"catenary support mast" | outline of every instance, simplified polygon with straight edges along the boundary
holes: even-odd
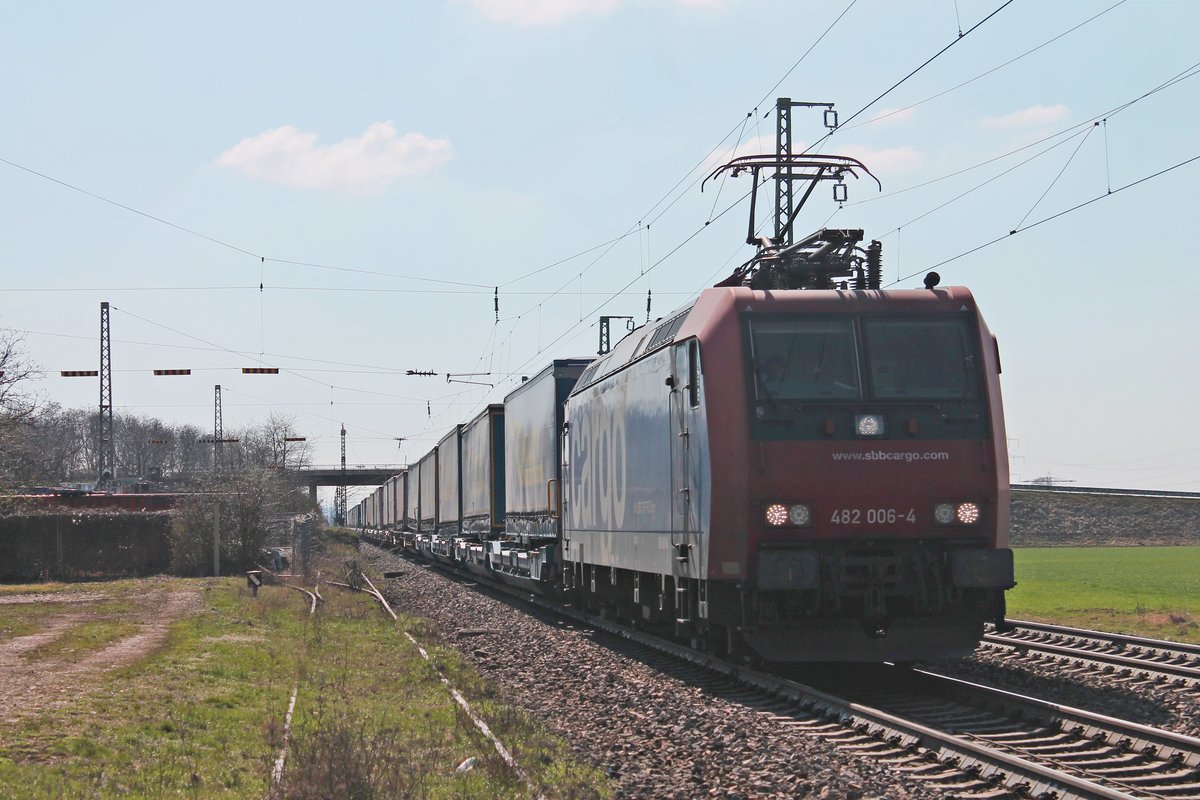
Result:
[[[100,392],[98,438],[97,446],[99,466],[99,484],[106,484],[116,477],[114,420],[113,415],[111,350],[110,327],[110,307],[108,302],[101,302],[100,339]]]
[[[334,525],[341,527],[346,525],[347,501],[346,468],[346,431],[344,423],[341,427],[341,461],[342,483],[336,488],[334,510]]]
[[[223,449],[224,440],[223,433],[223,417],[221,385],[215,385],[214,392],[214,407],[213,470],[218,473],[223,471],[224,466]]]

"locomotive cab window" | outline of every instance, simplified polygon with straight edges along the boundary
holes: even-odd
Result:
[[[969,332],[964,320],[953,318],[931,319],[867,319],[863,319],[871,397],[882,400],[899,400],[913,398],[939,400],[970,399],[978,396],[978,360],[970,343]]]
[[[755,319],[750,322],[751,345],[756,395],[758,399],[775,400],[821,400],[858,399],[860,394],[858,351],[851,319],[790,319]]]
[[[811,439],[857,440],[863,437],[857,421],[864,415],[876,418],[881,438],[962,439],[987,435],[986,383],[977,327],[969,315],[832,314],[791,316],[746,315],[743,319],[746,388],[750,400],[751,436],[758,439]]]

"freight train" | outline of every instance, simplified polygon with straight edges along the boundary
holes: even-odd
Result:
[[[378,542],[401,545],[451,565],[679,638],[709,652],[738,659],[779,663],[826,661],[900,662],[970,655],[988,622],[1004,625],[1005,590],[1015,585],[1008,539],[1009,481],[998,346],[966,287],[940,287],[937,273],[927,274],[924,289],[882,290],[880,243],[860,247],[861,229],[825,229],[792,243],[791,224],[818,181],[835,180],[834,200],[845,200],[844,175],[871,174],[861,162],[844,156],[790,153],[790,99],[778,100],[780,153],[736,158],[713,172],[754,176],[747,242],[758,245],[756,255],[689,305],[636,329],[598,358],[556,360],[465,424],[457,425],[428,453],[350,511],[350,523]],[[758,238],[754,200],[763,174],[775,176],[775,236]],[[794,182],[811,184],[793,204]]]
[[[679,637],[711,652],[772,662],[913,660],[968,655],[978,643],[985,621],[1004,621],[1004,590],[1014,585],[1011,549],[1007,549],[1009,486],[998,349],[968,289],[960,287],[890,290],[835,284],[827,289],[754,288],[767,280],[760,272],[702,292],[694,303],[632,332],[599,359],[556,360],[478,416],[448,432],[436,447],[350,511],[350,524],[444,562]],[[824,231],[803,250],[810,260],[833,243],[844,251],[858,231]]]

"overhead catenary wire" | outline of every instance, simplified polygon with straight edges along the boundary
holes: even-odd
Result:
[[[1081,132],[1093,126],[1095,122],[1115,116],[1156,94],[1200,74],[1200,62],[1197,62],[1143,93],[1114,107],[1053,133],[1021,146],[935,178],[906,187],[859,200],[845,203],[848,208],[887,199],[953,178],[1004,159],[1058,138]]]
[[[1079,151],[1095,129],[1094,126],[1088,129],[1060,170],[1051,182],[1026,213],[1013,229],[1019,229],[1047,195],[1054,187],[1070,165]]]
[[[968,250],[938,262],[930,266],[899,278],[896,282],[902,281],[938,268],[980,251],[1016,235],[1048,223],[1124,191],[1157,178],[1200,160],[1200,155],[1195,155],[1173,165],[1087,200],[1025,226],[1014,229],[1005,234],[980,244]]]
[[[726,141],[737,131],[744,131],[746,118],[742,118],[722,138],[720,142],[714,146],[698,161],[657,201],[640,216],[638,223],[619,236],[603,244],[591,248],[570,258],[577,257],[605,246],[614,244],[641,229],[642,221],[649,219],[646,225],[647,230],[678,202],[684,195],[687,190],[695,186],[703,176],[695,174],[707,165],[714,154],[720,151]],[[761,106],[830,33],[854,6],[858,0],[851,1],[764,95],[762,99],[754,105],[754,110]],[[527,274],[511,281],[501,284],[502,287],[539,273],[572,259],[563,259],[556,263]],[[660,211],[657,209],[673,195],[676,197]],[[689,179],[694,179],[683,192],[677,192]],[[751,115],[758,117],[752,110]]]
[[[950,206],[1037,159],[1070,142],[1072,138],[1067,138],[1050,146],[1007,168],[909,220],[891,229],[891,233],[896,233],[933,214]],[[1074,135],[1083,137],[1080,143],[1086,138],[1088,132],[1080,131]]]
[[[945,46],[928,58],[919,66],[911,71],[871,101],[849,117],[842,125],[832,130],[819,140],[817,144],[826,139],[842,127],[863,113],[881,99],[886,96],[927,66],[938,58],[956,44],[968,35],[982,26],[998,14],[1013,2],[1013,0],[1006,0],[1002,4],[956,39]],[[697,236],[703,229],[702,227],[699,231],[695,232],[690,235],[681,243],[669,252],[672,254],[685,244]],[[716,149],[715,147],[700,163],[696,168],[693,168],[693,172],[701,165],[705,163],[706,161]],[[669,209],[674,203],[678,201],[678,197],[670,203],[664,211]],[[832,26],[820,35],[822,36],[817,40],[823,39]],[[841,16],[838,17],[834,24],[849,10],[848,6]],[[681,185],[686,179],[686,175],[676,186]],[[577,324],[568,328],[568,332],[575,329]],[[782,82],[781,80],[771,91],[773,92]],[[707,226],[709,222],[714,221],[715,217],[704,224]],[[743,199],[749,196],[749,192],[741,198]],[[623,288],[627,288],[632,284],[627,284]],[[651,222],[656,221],[657,217],[651,220]],[[729,135],[727,135],[724,140],[727,140]],[[641,216],[644,219],[646,215]],[[851,2],[851,7],[854,5]],[[770,92],[767,93],[769,97]],[[602,303],[601,308],[604,307]]]
[[[922,63],[853,114],[819,140],[817,144],[828,138],[851,122],[897,88],[906,82],[957,44],[1009,6],[1015,0],[1007,0],[977,23],[931,56]]]
[[[360,364],[343,360],[330,360],[276,353],[265,353],[261,356],[276,359],[284,359],[311,363],[330,364],[361,368],[365,374],[406,376],[407,369]],[[120,344],[190,351],[232,353],[247,358],[252,357],[251,353],[218,346],[202,347],[193,345],[169,344],[136,340],[112,339],[112,342]],[[32,335],[83,340],[90,342],[95,340],[95,335],[68,334],[27,329],[11,328],[0,326],[0,330]]]
[[[237,246],[225,241],[177,224],[156,216],[142,212],[132,207],[112,200],[96,193],[85,190],[80,187],[21,166],[11,162],[6,162],[39,176],[51,180],[64,186],[81,192],[87,195],[140,215],[147,218],[199,237],[249,256],[258,258],[261,267],[268,260],[277,263],[349,272],[359,272],[369,274],[387,275],[391,277],[402,277],[424,279],[423,276],[403,276],[386,273],[377,273],[373,271],[322,264],[295,260],[272,258]],[[785,74],[771,91],[778,87],[782,82],[827,35],[854,5],[853,0],[834,21],[818,38],[810,47]],[[670,190],[656,203],[650,207],[648,213],[653,212],[667,200],[675,190],[687,180],[689,176],[693,175],[722,144],[717,145],[702,159]],[[583,274],[608,253],[617,242],[629,235],[630,231],[614,240],[610,240],[604,253],[581,271],[576,278],[581,282]],[[680,194],[658,213],[657,219],[670,210],[682,195]],[[582,321],[582,301],[583,295],[581,290],[579,297],[581,305],[579,321]],[[261,280],[259,286],[260,296],[266,280]],[[446,281],[435,281],[460,285],[465,285],[460,282]],[[560,288],[548,296],[552,298],[557,295],[562,289]],[[602,245],[583,251],[590,252],[604,246]],[[483,285],[465,284],[479,288]],[[540,313],[542,304],[537,304]],[[728,139],[728,133],[721,143]],[[517,315],[518,320],[524,315]],[[265,332],[260,338],[265,339]],[[498,314],[495,322],[499,322]],[[543,270],[537,270],[534,274]],[[260,347],[261,351],[266,347]],[[494,288],[498,291],[499,286]],[[569,285],[569,282],[563,286]],[[563,259],[566,261],[571,259]]]
[[[512,329],[510,326],[508,335],[502,337],[498,337],[500,341],[493,339],[490,345],[488,345],[494,349],[490,351],[493,355],[496,351],[495,348],[502,346],[503,343],[512,341],[512,335],[511,333]],[[539,353],[547,349],[541,345],[540,338],[541,338],[539,334],[539,343],[538,345]],[[594,248],[590,248],[587,252],[593,252],[598,249],[599,249],[604,245],[598,245]],[[371,291],[369,290],[351,288],[346,291]],[[594,293],[590,293],[598,296],[606,294],[602,292],[596,292]],[[848,11],[854,4],[853,2],[847,7],[846,11]],[[542,306],[539,304],[538,308],[540,310]],[[552,346],[553,342],[551,345],[546,345],[546,347]],[[573,256],[572,258],[579,257],[577,256]],[[519,319],[519,316],[514,319]],[[846,13],[844,10],[843,15]],[[570,259],[564,259],[565,261]],[[275,288],[274,286],[269,288]],[[397,290],[400,291],[405,291],[403,290]],[[296,288],[299,290],[299,287]],[[483,289],[486,291],[486,288]],[[548,269],[549,267],[545,268]],[[957,7],[956,10],[957,13]],[[644,269],[643,272],[644,275]]]
[[[995,9],[989,14],[970,28],[965,32],[960,32],[959,38],[951,42],[928,58],[920,65],[902,78],[876,97],[870,102],[861,108],[843,123],[833,130],[828,133],[822,140],[826,139],[838,130],[843,129],[847,124],[867,110],[881,99],[893,91],[931,63],[947,51],[963,38],[979,28],[1011,4],[1012,0],[1007,0]],[[583,319],[583,315],[581,313],[579,321],[575,324],[570,326],[559,338],[552,341],[547,347],[556,343],[564,336],[575,330]],[[692,234],[682,243],[671,251],[668,255],[672,254],[689,241],[699,234],[699,231]],[[539,353],[545,348],[540,345],[540,335],[539,338]],[[521,366],[523,367],[533,359],[529,359]],[[595,310],[597,311],[606,304],[602,304]],[[627,287],[632,284],[626,284],[622,289],[629,288]],[[750,194],[748,192],[742,199],[743,199]],[[1061,34],[1060,36],[1055,38],[1061,38]],[[848,12],[849,8],[846,9]],[[708,222],[705,223],[707,226]],[[595,311],[592,312],[594,315]],[[777,89],[778,84],[776,86]]]
[[[844,131],[874,124],[906,112],[951,93],[1017,62],[1078,30],[1124,4],[1128,0],[1119,0],[1116,3],[1034,47],[1000,64],[955,85],[914,103],[888,111],[854,125],[843,124],[839,127]],[[959,34],[963,36],[960,25]]]
[[[267,262],[341,272],[348,272],[445,284],[489,288],[482,284],[475,284],[423,276],[391,273],[347,267],[343,267],[289,259],[275,258],[258,253],[211,235],[199,231],[136,208],[43,172],[5,158],[0,157],[1,163],[142,217],[241,254],[257,259],[261,265]]]
[[[256,360],[256,356],[246,354],[214,343],[202,338],[154,321],[124,309],[112,305],[113,311],[119,311],[143,322],[164,329],[181,336],[199,341],[218,350]],[[335,389],[352,392],[399,399],[413,399],[396,395],[368,390],[342,386],[332,386],[324,382],[295,371],[291,368],[283,367],[280,372],[298,377],[322,387],[328,386],[331,391]],[[265,360],[258,363],[266,364]]]

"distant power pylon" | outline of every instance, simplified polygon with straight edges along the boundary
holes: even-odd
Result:
[[[1073,479],[1069,479],[1055,478],[1051,473],[1046,475],[1029,481],[1030,485],[1041,485],[1051,487],[1067,483],[1072,483],[1077,482]]]
[[[342,481],[335,491],[334,518],[334,524],[339,527],[344,527],[346,523],[347,501],[346,468],[346,430],[343,423],[341,429],[341,460],[340,464]]]

